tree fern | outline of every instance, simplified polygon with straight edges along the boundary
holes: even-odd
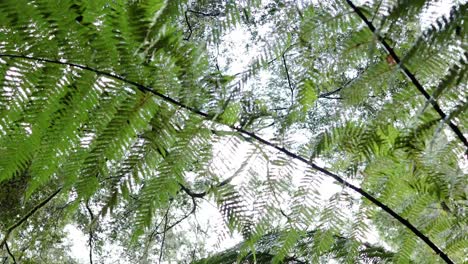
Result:
[[[463,158],[467,145],[465,134],[466,32],[466,3],[450,3],[450,13],[433,19],[425,30],[420,23],[437,1],[371,1],[359,6],[351,1],[304,2],[220,1],[36,1],[1,1],[0,6],[0,202],[1,255],[16,262],[32,263],[58,261],[73,262],[63,241],[67,224],[80,227],[88,237],[89,260],[104,259],[108,242],[126,249],[128,262],[188,260],[195,263],[246,263],[374,262],[428,263],[466,261],[466,229],[466,176]],[[251,59],[240,73],[233,72],[227,36],[234,30],[249,32],[249,43],[244,43]],[[204,203],[212,203],[219,216],[218,228],[203,230],[198,220]],[[241,242],[229,249],[220,245],[227,236],[236,236]],[[214,237],[219,240],[217,247],[206,249],[207,239]],[[367,241],[371,234],[383,241],[379,246]]]

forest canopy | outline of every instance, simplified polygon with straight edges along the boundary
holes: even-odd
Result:
[[[0,263],[393,263],[465,263],[468,259],[468,162],[467,120],[468,2],[459,0],[350,0],[302,1],[282,0],[1,0],[0,5]],[[73,253],[74,235],[85,240],[80,257]]]

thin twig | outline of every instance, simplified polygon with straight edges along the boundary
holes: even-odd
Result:
[[[184,191],[185,193],[193,198],[203,198],[207,193],[206,191],[199,193],[195,193],[193,192],[182,184],[180,183],[179,182],[180,189]]]
[[[284,52],[282,55],[282,59],[284,66],[288,83],[289,88],[291,92],[291,105],[293,105],[294,97],[294,89],[292,85],[289,73],[289,70],[286,62]]]
[[[193,31],[193,29],[189,21],[188,14],[188,12],[192,13],[198,16],[213,17],[219,16],[221,14],[218,10],[218,12],[210,13],[206,13],[198,11],[190,10],[186,10],[184,13],[185,20],[188,27],[189,33],[189,35],[188,36],[184,38],[184,40],[189,41],[192,35]]]
[[[189,35],[185,38],[183,39],[187,41],[190,40],[192,33],[193,33],[191,24],[190,24],[189,20],[188,15],[187,16],[188,11],[185,11],[184,14],[185,20],[187,24],[189,31]]]
[[[272,185],[272,181],[270,178],[270,169],[269,167],[270,161],[268,158],[266,163],[267,175],[267,182],[273,194],[273,197],[278,205],[279,210],[282,215],[287,219],[288,223],[292,223],[292,221],[290,217],[285,213],[281,207],[281,203],[278,198],[274,186]],[[264,151],[260,149],[260,150],[266,157],[266,153],[262,152]]]
[[[318,98],[325,99],[340,100],[344,99],[341,97],[331,97],[325,96],[321,96]]]
[[[253,71],[251,70],[253,69],[249,69],[242,71],[231,75],[235,77],[242,75],[247,74]],[[265,64],[269,65],[278,60],[278,58],[276,57],[272,59],[265,63]]]
[[[378,32],[374,25],[370,22],[357,6],[350,0],[345,0],[348,4],[353,10],[363,21],[367,26],[374,34],[389,55],[392,57],[396,64],[398,64],[400,69],[404,74],[413,84],[418,90],[431,104],[436,111],[440,116],[442,120],[446,120],[447,115],[443,111],[437,102],[425,89],[419,81],[415,76],[403,63],[392,47],[388,43]],[[448,120],[448,125],[456,135],[463,143],[468,150],[468,141],[458,127],[452,121]]]
[[[401,216],[386,205],[381,202],[368,192],[347,181],[338,175],[324,168],[319,166],[307,159],[294,153],[283,147],[277,145],[253,133],[233,125],[225,125],[240,133],[253,139],[262,144],[277,150],[289,157],[300,161],[314,169],[334,179],[342,185],[351,189],[358,193],[362,196],[366,198],[372,203],[386,212],[406,227],[418,237],[426,244],[447,263],[453,263],[445,253],[417,228],[406,219]],[[193,107],[187,105],[159,92],[152,88],[115,74],[95,69],[88,66],[81,65],[74,63],[41,58],[32,57],[23,55],[5,54],[0,54],[0,57],[18,58],[75,67],[81,69],[91,71],[97,74],[109,77],[133,85],[142,92],[149,92],[174,105],[187,110],[208,120],[217,121],[212,119],[213,115],[201,111]]]
[[[349,80],[349,81],[345,83],[345,84],[338,88],[332,91],[328,92],[318,95],[318,98],[327,98],[331,95],[333,95],[339,92],[349,85],[353,80]]]
[[[159,259],[159,263],[161,263],[163,255],[163,252],[165,240],[167,227],[168,219],[169,207],[166,213],[165,218],[164,230],[162,239],[161,243]]]
[[[163,222],[164,222],[165,218],[164,216],[167,215],[170,209],[173,200],[171,200],[166,211],[166,212],[161,220],[154,228],[152,232],[150,234],[146,242],[144,252],[141,257],[140,260],[142,260],[142,258],[147,257],[150,244],[152,241],[155,235],[160,234],[158,231],[159,228]]]
[[[89,206],[89,200],[87,200],[85,204],[86,210],[87,208],[89,215],[90,213],[90,217],[89,234],[89,239],[88,243],[89,247],[89,258],[90,264],[93,264],[93,232],[92,227],[94,220],[94,216],[92,211],[90,207]]]
[[[8,228],[4,237],[0,244],[0,249],[5,245],[12,231],[14,230],[26,221],[38,210],[44,206],[58,194],[62,189],[63,188],[59,188],[53,193],[33,208],[24,216],[18,221],[12,225]]]
[[[373,22],[378,12],[383,1],[384,0],[380,0],[379,3],[376,8],[374,12],[374,15],[372,17],[371,22]]]
[[[196,193],[191,190],[182,184],[180,183],[179,182],[180,190],[182,190],[188,195],[193,198],[201,198],[205,197],[208,193],[208,191],[204,191],[200,193]],[[222,181],[218,184],[214,187],[216,188],[219,188],[224,186],[228,184],[232,181],[233,177],[233,176],[230,177]]]
[[[172,224],[164,228],[163,231],[159,232],[156,230],[150,235],[152,236],[156,234],[162,234],[168,231],[176,226],[193,214],[196,212],[197,205],[196,198],[203,198],[209,193],[206,191],[199,193],[195,193],[183,185],[179,183],[180,189],[184,191],[185,193],[191,197],[193,205],[192,210],[188,213],[187,213],[181,218]],[[229,183],[232,179],[232,177],[229,178],[216,185],[217,188],[221,187]]]
[[[198,11],[192,10],[188,9],[190,10],[185,11],[188,12],[190,12],[196,15],[207,17],[216,17],[220,15],[222,13],[218,11],[211,13],[206,13]]]
[[[369,66],[366,66],[365,68],[358,72],[358,73],[354,78],[350,79],[343,84],[343,85],[336,89],[332,91],[323,93],[319,95],[318,94],[318,98],[335,99],[343,99],[341,98],[330,97],[328,96],[333,95],[339,92],[350,85],[353,82],[360,77],[362,73],[363,73],[367,70]]]
[[[8,253],[11,258],[12,258],[13,262],[14,263],[16,264],[17,263],[15,257],[10,250],[10,249],[7,242],[5,242],[5,246]]]
[[[243,71],[230,75],[236,77],[240,75],[248,74],[248,73],[252,72],[252,69],[248,69]],[[266,65],[270,65],[271,64],[279,59],[279,57],[277,56],[266,62],[265,63]],[[297,45],[300,43],[293,43],[284,50],[283,54],[287,53],[292,47]]]
[[[178,220],[172,224],[164,228],[162,232],[155,232],[155,234],[161,234],[165,233],[179,224],[190,216],[195,213],[197,206],[196,201],[194,197],[192,197],[193,206],[191,211],[183,216],[183,217]]]

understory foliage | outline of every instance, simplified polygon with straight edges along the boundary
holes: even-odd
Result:
[[[87,261],[118,263],[327,263],[332,260],[338,263],[462,263],[468,260],[467,185],[467,142],[464,136],[467,120],[468,7],[465,1],[397,0],[355,1],[167,0],[91,0],[1,0],[0,5],[0,263],[79,263],[71,253],[70,228],[77,228],[85,235]],[[233,237],[238,241],[230,248],[223,243]],[[241,32],[245,38],[241,44],[232,33]]]

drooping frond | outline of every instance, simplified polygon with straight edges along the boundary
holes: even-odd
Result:
[[[44,261],[49,262],[67,250],[53,243],[67,236],[64,227],[70,222],[87,234],[91,263],[95,252],[102,257],[109,241],[126,250],[128,262],[190,261],[197,263],[295,263],[320,262],[375,263],[380,262],[425,263],[464,261],[466,253],[466,160],[466,61],[466,3],[447,3],[448,13],[433,15],[431,10],[440,6],[438,1],[368,1],[359,6],[351,1],[179,1],[157,0],[135,1],[7,1],[0,2],[0,209],[1,253],[18,262],[38,262],[37,252],[45,251]],[[224,248],[220,242],[231,236],[243,242],[207,258],[206,254]],[[198,219],[207,205],[216,216],[211,219]],[[379,246],[366,241],[374,236],[383,241]],[[238,61],[241,52],[249,56]],[[242,46],[237,38],[244,33]]]

